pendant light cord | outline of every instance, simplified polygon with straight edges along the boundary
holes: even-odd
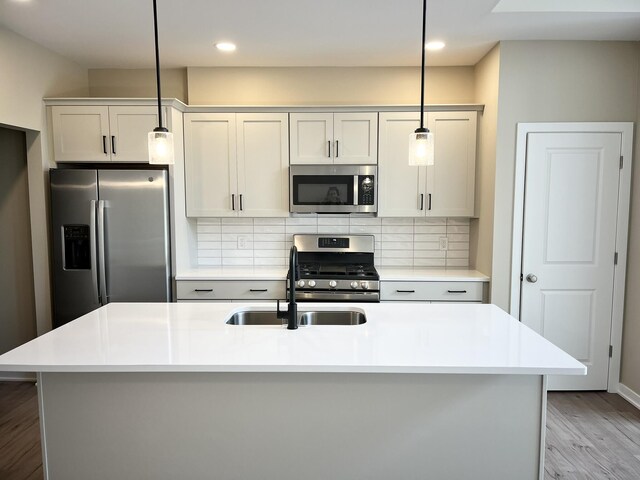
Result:
[[[162,118],[161,99],[161,87],[160,76],[159,55],[158,38],[157,15],[157,11],[156,0],[153,0],[154,23],[155,43],[155,53],[156,71],[157,91],[158,113],[159,128],[163,128]]]
[[[426,26],[426,7],[427,3],[426,0],[423,0],[423,17],[422,40],[421,47],[422,53],[421,87],[421,103],[420,124],[420,128],[423,129],[424,127],[424,95],[425,73],[425,66]]]

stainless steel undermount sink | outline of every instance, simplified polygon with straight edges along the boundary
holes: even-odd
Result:
[[[298,326],[323,325],[359,325],[366,323],[366,317],[364,313],[356,310],[337,310],[335,311],[323,310],[317,311],[298,311]],[[277,318],[276,311],[271,311],[244,310],[234,313],[226,322],[226,324],[233,325],[281,325],[286,324],[286,320]]]

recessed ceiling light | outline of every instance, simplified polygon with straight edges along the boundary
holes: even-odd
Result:
[[[445,47],[445,43],[441,41],[432,41],[427,43],[426,43],[425,47],[427,50],[434,51],[443,49]]]
[[[220,42],[215,44],[216,48],[222,51],[227,52],[231,52],[236,50],[236,45],[232,43],[228,42]]]

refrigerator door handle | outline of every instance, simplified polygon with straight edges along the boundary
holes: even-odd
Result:
[[[91,259],[92,281],[94,297],[97,303],[100,304],[101,302],[98,285],[98,270],[96,244],[96,232],[97,234],[96,225],[96,201],[91,199],[90,204],[91,209],[90,214],[90,253]]]
[[[99,282],[100,288],[101,304],[105,305],[109,303],[108,298],[106,282],[106,267],[105,244],[105,214],[104,209],[105,205],[105,201],[99,199],[97,209],[97,225],[98,247],[98,260],[100,280]]]

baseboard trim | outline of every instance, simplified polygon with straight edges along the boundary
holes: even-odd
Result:
[[[640,395],[625,385],[619,382],[618,390],[618,394],[634,406],[640,410]]]

